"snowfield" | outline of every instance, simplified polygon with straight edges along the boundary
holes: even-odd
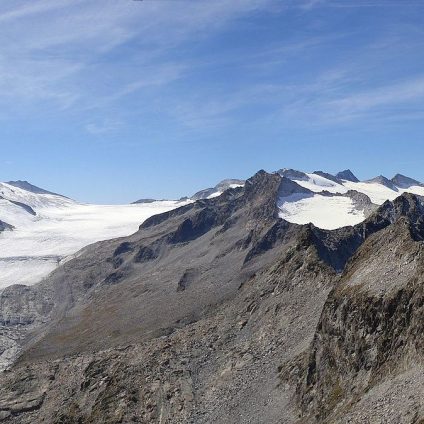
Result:
[[[355,182],[343,180],[338,183],[313,173],[306,173],[303,178],[290,178],[297,184],[311,191],[311,194],[295,193],[289,196],[279,198],[277,204],[280,210],[279,216],[290,222],[300,224],[312,223],[319,228],[328,229],[334,229],[345,226],[358,224],[366,218],[364,211],[357,207],[349,197],[341,196],[351,190],[367,195],[375,206],[383,204],[387,200],[393,200],[406,191],[417,195],[424,196],[424,186],[414,185],[407,188],[396,187],[392,189],[383,184],[373,181]],[[333,194],[333,196],[322,195],[323,190]]]
[[[298,224],[305,224],[312,223],[319,228],[334,229],[350,225],[354,225],[363,221],[365,218],[363,211],[357,210],[354,205],[352,199],[340,196],[328,197],[317,194],[310,196],[303,194],[293,194],[293,195],[278,199],[278,206],[280,209],[280,217],[290,222]]]
[[[94,242],[107,239],[129,235],[137,231],[140,224],[150,216],[170,210],[188,203],[187,202],[167,201],[159,201],[151,203],[124,205],[100,205],[82,204],[60,196],[32,193],[10,186],[5,183],[0,183],[0,196],[5,197],[0,200],[0,220],[14,226],[15,230],[0,232],[0,288],[14,284],[33,284],[39,281],[57,267],[59,263],[82,248]],[[10,200],[21,202],[31,207],[36,212],[35,216]]]

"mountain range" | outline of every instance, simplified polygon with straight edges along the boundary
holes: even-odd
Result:
[[[271,174],[261,170],[247,180],[230,180],[180,201],[152,201],[120,206],[85,205],[55,194],[33,191],[28,185],[4,183],[0,186],[1,249],[5,259],[55,256],[56,263],[28,282],[3,277],[6,271],[0,267],[3,288],[0,292],[0,418],[4,423],[299,423],[422,423],[424,419],[423,280],[424,186],[417,181],[399,174],[389,180],[383,176],[360,182],[349,169],[333,175],[320,171],[309,173],[285,168]],[[138,226],[131,232],[137,218]]]

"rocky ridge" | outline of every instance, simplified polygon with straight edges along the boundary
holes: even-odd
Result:
[[[61,266],[42,283],[30,288],[15,286],[1,292],[2,347],[13,339],[15,346],[2,360],[15,361],[0,377],[0,419],[12,423],[56,422],[61,423],[170,422],[174,423],[283,422],[289,423],[354,422],[417,422],[424,417],[420,402],[422,335],[422,242],[424,235],[424,208],[421,198],[407,193],[381,206],[360,224],[331,231],[308,225],[295,225],[278,218],[277,195],[294,191],[296,183],[282,176],[261,171],[239,188],[231,188],[218,197],[204,200],[147,219],[134,236],[97,243],[82,250],[75,258]],[[402,392],[412,382],[406,401],[402,402]],[[396,414],[391,413],[391,404],[396,405]]]

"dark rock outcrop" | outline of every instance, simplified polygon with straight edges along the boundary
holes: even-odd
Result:
[[[424,184],[412,178],[405,176],[401,174],[396,174],[391,180],[396,186],[400,188],[407,189],[411,187],[412,186],[424,186]]]
[[[37,215],[33,208],[26,204],[21,202],[11,200],[7,200],[10,202],[20,207],[26,211],[28,213],[34,216],[36,216]]]
[[[10,231],[14,229],[14,226],[11,225],[5,222],[0,220],[0,233],[4,231],[8,230]]]
[[[336,174],[336,178],[340,180],[344,180],[354,182],[359,182],[359,179],[354,175],[350,169],[346,169],[348,170],[341,171]]]

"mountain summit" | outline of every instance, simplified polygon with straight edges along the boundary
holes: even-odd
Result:
[[[359,182],[359,179],[354,175],[350,169],[349,169],[339,172],[336,174],[336,178],[340,180],[344,180],[354,182]]]
[[[15,181],[8,181],[7,184],[24,190],[35,194],[46,194],[58,196],[64,197],[66,197],[59,194],[43,189],[32,184],[27,181],[23,180],[19,180]]]
[[[412,178],[405,176],[401,174],[397,174],[390,180],[398,187],[407,189],[413,186],[417,186],[424,187],[424,184]]]

